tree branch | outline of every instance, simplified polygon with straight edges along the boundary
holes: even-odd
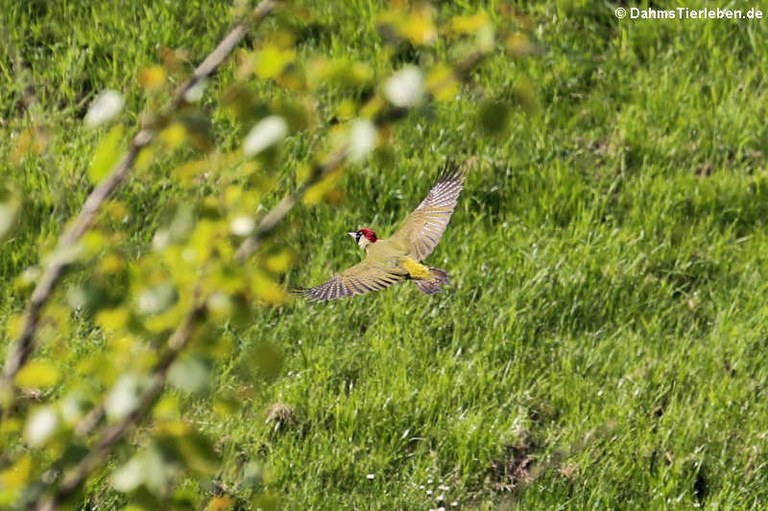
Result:
[[[167,350],[150,373],[151,383],[140,395],[137,406],[127,415],[116,423],[106,428],[85,457],[76,465],[65,473],[61,482],[50,497],[46,499],[43,495],[29,507],[41,511],[53,511],[71,495],[78,490],[94,469],[98,468],[106,459],[115,445],[120,442],[128,431],[142,420],[160,396],[165,386],[170,368],[181,352],[189,343],[195,331],[196,326],[204,319],[206,311],[205,304],[195,304],[181,323],[169,338]]]
[[[311,186],[317,183],[324,177],[341,166],[347,158],[347,151],[344,147],[335,153],[324,163],[315,165],[308,179],[301,184],[289,195],[284,198],[271,210],[263,217],[251,236],[242,242],[235,254],[236,261],[241,262],[245,260],[257,250],[260,244],[277,226],[285,217]]]
[[[157,133],[148,129],[142,129],[135,135],[127,151],[104,180],[90,193],[77,217],[60,236],[56,250],[46,264],[34,290],[24,316],[21,332],[10,347],[10,352],[6,359],[0,386],[0,419],[4,415],[3,410],[7,411],[13,403],[13,381],[15,376],[28,361],[35,349],[35,336],[38,329],[43,310],[70,263],[69,253],[92,224],[100,208],[133,170],[139,152],[155,140]],[[217,46],[194,71],[192,75],[175,93],[165,112],[173,112],[185,103],[187,94],[203,80],[212,74],[227,58],[252,26],[256,26],[268,15],[278,0],[262,0],[254,10],[248,20],[236,24]]]
[[[282,199],[275,207],[266,214],[251,235],[241,243],[235,254],[236,261],[242,262],[255,253],[262,241],[272,233],[277,226],[303,196],[310,187],[318,183],[326,176],[343,165],[348,157],[348,147],[343,147],[331,155],[324,163],[315,165],[309,177],[290,194]],[[453,76],[443,81],[439,86],[451,79],[455,79],[461,82],[469,81],[471,71],[489,55],[486,51],[475,51],[456,64],[454,68]],[[374,123],[379,127],[391,124],[405,117],[412,110],[408,108],[391,106],[374,118]],[[360,110],[364,110],[370,105],[383,101],[381,97],[377,94],[367,102]]]

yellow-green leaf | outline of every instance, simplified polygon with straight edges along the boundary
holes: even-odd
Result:
[[[433,11],[431,7],[423,6],[412,14],[404,18],[401,27],[402,34],[415,44],[433,45],[437,39],[437,31],[433,22]]]
[[[340,199],[340,195],[337,191],[337,185],[342,175],[343,171],[342,169],[338,169],[328,174],[321,180],[308,188],[303,197],[303,203],[309,206],[315,205],[326,199],[330,200],[335,197]]]
[[[31,474],[32,462],[30,455],[23,455],[15,463],[0,474],[0,479],[3,489],[19,489],[25,486],[29,480]]]
[[[149,90],[156,89],[162,86],[166,78],[166,70],[161,66],[154,65],[144,68],[139,73],[138,79],[141,86],[142,87]]]
[[[489,25],[490,21],[486,13],[480,12],[475,14],[463,16],[458,16],[452,19],[450,23],[450,28],[453,33],[458,34],[465,35],[477,33],[481,29]]]
[[[95,184],[101,181],[115,164],[120,156],[120,145],[123,135],[124,130],[123,126],[118,124],[112,128],[102,140],[95,152],[88,174],[91,182]]]
[[[252,290],[258,299],[269,304],[275,305],[283,303],[287,298],[286,292],[274,281],[264,274],[257,272],[254,276],[252,282]]]
[[[528,37],[521,33],[518,32],[513,34],[507,39],[506,44],[508,51],[514,56],[523,56],[532,54],[535,51],[535,47]]]
[[[98,312],[96,316],[96,322],[106,332],[111,334],[116,332],[125,327],[130,319],[130,312],[129,308],[125,306],[121,306],[113,309],[103,309]]]
[[[265,268],[274,273],[283,273],[287,271],[294,260],[294,256],[291,251],[286,249],[278,252],[267,257],[264,264]]]
[[[335,60],[317,59],[312,62],[309,70],[311,75],[309,81],[311,86],[316,87],[323,85],[333,85],[344,88],[360,88],[371,84],[374,77],[374,72],[369,64],[358,62],[353,62],[345,60]]]
[[[443,65],[437,65],[429,72],[426,78],[426,87],[431,93],[437,101],[450,101],[455,99],[456,95],[459,91],[459,85],[453,71],[450,67]]]
[[[197,161],[187,162],[177,167],[171,172],[184,184],[190,184],[207,170],[209,166],[208,162],[204,160],[195,160]]]
[[[54,365],[47,361],[35,360],[24,366],[18,373],[15,378],[16,385],[23,388],[47,388],[53,386],[58,382],[60,375],[60,371]]]
[[[235,502],[232,498],[223,495],[221,496],[214,496],[209,502],[207,506],[207,511],[223,511],[228,510],[234,508]]]
[[[22,130],[16,138],[16,142],[10,154],[10,161],[18,166],[28,155],[39,155],[44,153],[48,145],[49,138],[47,132],[41,128],[37,127]]]
[[[258,77],[264,79],[269,79],[274,78],[280,74],[287,65],[293,62],[296,58],[296,52],[292,49],[282,49],[275,46],[267,45],[258,52],[255,64],[255,72]]]
[[[408,11],[398,8],[385,13],[381,16],[380,21],[387,27],[395,31],[397,35],[408,40],[414,44],[419,45],[431,45],[435,43],[437,39],[437,30],[434,24],[434,9],[428,5],[420,5]]]
[[[159,139],[170,149],[175,149],[182,145],[186,140],[187,131],[184,125],[179,122],[173,122],[166,128],[160,132]]]

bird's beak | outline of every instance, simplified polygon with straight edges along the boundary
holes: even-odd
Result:
[[[348,232],[347,234],[352,237],[355,238],[356,238],[357,234],[356,232]]]

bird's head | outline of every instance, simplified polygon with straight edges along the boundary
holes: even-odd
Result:
[[[356,242],[361,249],[366,250],[369,244],[375,243],[378,239],[376,233],[372,230],[367,228],[363,228],[353,232],[348,232],[347,234],[355,239]]]

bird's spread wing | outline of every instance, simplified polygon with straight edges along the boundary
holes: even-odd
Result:
[[[409,247],[412,254],[420,261],[424,259],[434,250],[447,226],[454,210],[460,193],[462,189],[465,175],[464,169],[454,162],[449,164],[427,196],[409,216],[391,239],[398,241]]]
[[[408,272],[396,267],[386,267],[372,263],[366,259],[340,273],[321,285],[304,290],[303,294],[311,300],[320,301],[332,300],[384,289],[405,280]]]

